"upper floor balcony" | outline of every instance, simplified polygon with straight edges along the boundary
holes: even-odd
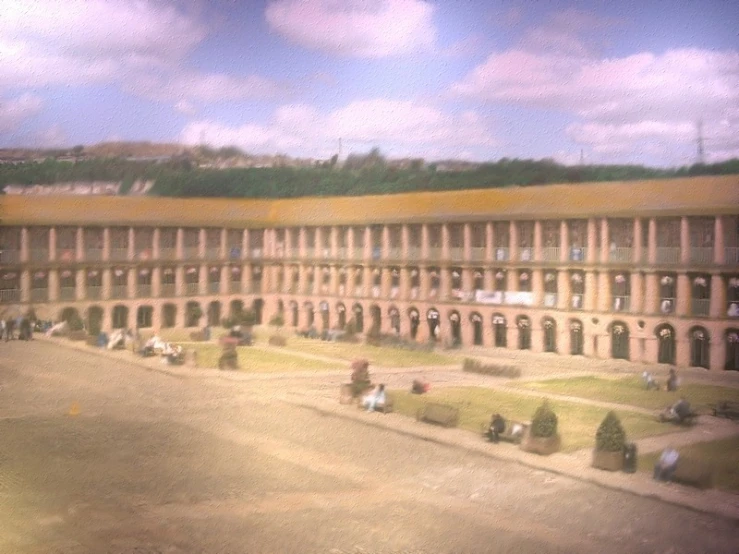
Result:
[[[633,258],[633,249],[629,247],[614,247],[609,248],[609,261],[615,263],[628,263],[632,262]]]
[[[656,247],[656,262],[663,264],[676,264],[680,263],[681,259],[681,251],[680,247]]]
[[[10,288],[8,289],[0,289],[0,303],[13,303],[20,302],[21,298],[21,293],[20,289],[16,288]]]

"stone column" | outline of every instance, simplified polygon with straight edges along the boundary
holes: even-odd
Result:
[[[409,242],[410,234],[409,227],[406,223],[401,226],[401,255],[403,260],[407,260],[409,255]]]
[[[324,242],[323,229],[320,225],[315,228],[314,238],[315,242],[314,247],[314,257],[318,259],[324,259]]]
[[[561,310],[568,310],[570,306],[570,280],[568,271],[560,270],[557,274],[557,308]]]
[[[160,230],[157,226],[153,230],[152,242],[153,240],[152,249],[152,259],[158,261],[160,258],[160,243],[161,241]],[[160,310],[155,310],[153,311],[157,312]]]
[[[85,279],[85,269],[79,268],[76,270],[75,289],[75,297],[77,301],[81,301],[85,300],[86,296]]]
[[[604,217],[601,220],[601,243],[600,254],[599,258],[601,263],[608,263],[609,259],[609,251],[610,249],[609,244],[610,240],[609,233],[609,228],[608,219]]]
[[[381,245],[381,254],[380,258],[383,260],[387,260],[390,256],[389,257],[390,249],[390,230],[388,225],[383,225],[381,235],[382,244]]]
[[[544,285],[543,281],[542,268],[535,268],[531,271],[532,279],[533,307],[538,308],[543,306]]]
[[[135,299],[137,296],[137,277],[138,277],[136,268],[129,268],[127,276],[127,297],[130,299]]]
[[[251,293],[252,285],[252,269],[250,264],[245,264],[242,266],[241,277],[242,293]],[[302,290],[300,292],[302,295]]]
[[[156,266],[152,268],[152,275],[151,279],[152,287],[152,297],[156,298],[160,297],[161,293],[161,276],[162,272],[160,266]],[[155,309],[154,312],[158,312],[161,310]]]
[[[133,227],[129,227],[128,232],[128,242],[127,261],[131,261],[135,260],[135,232]]]
[[[184,260],[184,228],[178,227],[176,233],[176,260]],[[109,239],[104,238],[104,243],[107,243],[109,246]],[[108,260],[108,253],[104,254],[104,259]],[[105,231],[109,230],[106,227]]]
[[[294,247],[292,239],[292,228],[284,228],[284,254],[287,259],[294,257]]]
[[[598,245],[596,240],[597,236],[596,229],[596,220],[593,218],[589,218],[587,222],[587,256],[585,261],[589,264],[594,264],[599,258],[596,254]]]
[[[408,268],[404,266],[400,268],[399,289],[400,287],[400,301],[410,301],[410,272]]]
[[[363,289],[362,296],[366,298],[371,296],[371,291],[373,284],[373,280],[372,269],[368,266],[364,266],[362,270],[363,272]]]
[[[494,284],[495,280],[494,275],[495,271],[491,268],[484,268],[484,288],[486,291],[490,291],[494,290]]]
[[[338,292],[339,282],[339,275],[337,266],[330,266],[330,279],[329,292],[331,296],[336,296],[340,293]]]
[[[219,258],[222,259],[226,258],[226,259],[230,258],[230,255],[228,247],[228,229],[222,227],[221,231],[220,242],[220,249]]]
[[[75,233],[75,260],[79,262],[84,261],[84,251],[83,228],[78,226]]]
[[[427,261],[429,258],[429,235],[428,224],[424,223],[421,227],[421,259]]]
[[[28,227],[25,226],[21,228],[20,259],[21,263],[29,263],[29,232]]]
[[[610,312],[612,307],[611,292],[611,276],[609,272],[605,271],[600,271],[598,277],[597,310],[601,312]]]
[[[440,273],[440,300],[447,301],[451,296],[451,271],[449,267],[441,267],[439,271]]]
[[[715,216],[714,225],[714,263],[717,265],[725,265],[725,255],[724,232],[723,226],[724,224],[724,216],[719,215]],[[711,358],[711,365],[713,362],[713,358]]]
[[[449,231],[448,224],[444,223],[441,226],[441,258],[445,263],[450,261],[450,235]],[[442,288],[443,290],[443,283]]]
[[[659,286],[657,273],[649,272],[645,276],[645,295],[643,300],[642,311],[645,315],[650,315],[658,312],[659,294]]]
[[[103,300],[107,300],[111,298],[111,290],[112,272],[111,268],[103,268],[101,278],[102,283],[101,298]]]
[[[250,245],[250,229],[244,229],[242,235],[242,240],[241,259],[246,260],[251,258]]]
[[[690,315],[690,305],[691,297],[690,282],[686,273],[679,273],[677,277],[677,294],[676,305],[677,303],[676,315],[681,316],[686,316]]]
[[[506,273],[506,292],[514,292],[518,291],[518,280],[519,278],[518,271],[514,269],[509,269]]]
[[[720,273],[712,273],[710,279],[711,292],[710,299],[710,309],[709,314],[712,319],[723,318],[727,316],[726,286],[723,278]],[[715,339],[711,342],[716,342],[716,337]],[[722,336],[720,340],[724,340]]]
[[[709,346],[709,366],[711,370],[723,370],[726,357],[725,345],[725,340],[723,336],[719,336],[710,341]]]
[[[562,220],[560,224],[560,262],[567,263],[569,262],[569,231],[568,224],[567,220]]]
[[[198,257],[200,260],[205,259],[206,243],[206,231],[203,227],[198,230]]]
[[[653,267],[657,262],[657,223],[656,218],[652,217],[648,221],[648,264]]]
[[[680,258],[681,264],[686,265],[690,263],[690,244],[689,221],[688,216],[682,216],[680,220]]]
[[[643,256],[642,247],[642,223],[641,219],[637,217],[638,218],[634,218],[633,225],[633,238],[632,242],[633,246],[633,259],[632,261],[636,264],[641,264]]]
[[[509,261],[518,261],[518,226],[516,221],[510,221],[509,226]]]
[[[424,301],[429,301],[430,284],[429,267],[419,267],[419,280],[420,296],[419,300]]]
[[[220,268],[220,295],[224,296],[228,296],[230,293],[230,273],[229,268],[226,264]],[[223,248],[222,251],[226,251]]]
[[[335,226],[330,226],[330,235],[331,257],[336,260],[339,257],[338,252],[338,243],[339,245],[338,237],[339,229]]]
[[[675,341],[676,353],[676,366],[689,366],[690,362],[690,337],[685,335],[684,333],[679,333],[676,337]],[[654,359],[656,359],[656,351]],[[656,339],[655,344],[656,346]]]
[[[632,271],[630,275],[630,312],[636,314],[643,313],[643,296],[642,292],[643,288],[643,281],[642,274],[637,271]]]
[[[487,222],[485,230],[486,231],[485,256],[485,260],[489,262],[495,259],[494,256],[494,226],[492,222]]]
[[[539,262],[543,261],[542,238],[542,225],[541,220],[534,220],[534,239],[533,250],[534,248],[533,259],[534,261]]]
[[[463,223],[463,260],[466,262],[470,262],[472,257],[472,232],[470,223]]]
[[[354,227],[349,227],[347,233],[347,248],[349,254],[348,259],[354,260],[355,238],[355,232]],[[347,318],[353,314],[349,313],[348,312]]]
[[[57,257],[57,236],[56,227],[50,227],[48,237],[49,258],[50,263],[56,261]]]
[[[21,302],[26,303],[30,302],[31,280],[31,272],[27,269],[23,269],[20,274],[21,298]]]
[[[299,259],[304,262],[306,257],[306,252],[307,232],[305,227],[300,227],[299,232],[299,238],[298,240],[299,244],[298,249],[299,247]],[[301,290],[302,293],[302,287]]]
[[[199,264],[199,276],[198,291],[201,296],[208,294],[208,267],[204,264]]]
[[[596,283],[596,276],[594,272],[589,270],[585,272],[584,292],[583,307],[585,311],[595,311],[595,301],[597,292]]]
[[[473,272],[472,268],[462,268],[462,280],[461,278],[462,285],[462,289],[465,296],[465,301],[467,301],[468,295],[472,292],[473,288]]]
[[[372,259],[372,253],[373,248],[372,239],[371,226],[365,226],[364,231],[364,247],[363,258],[365,261],[365,263],[371,263]]]
[[[390,299],[391,279],[391,269],[384,267],[386,268],[381,268],[381,277],[380,294],[380,298],[385,299]]]

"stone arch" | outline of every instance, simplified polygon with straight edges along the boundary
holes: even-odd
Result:
[[[377,332],[381,332],[382,326],[382,321],[381,308],[375,304],[370,305],[370,316],[372,321],[371,325],[371,329]]]
[[[171,303],[167,303],[162,306],[162,328],[171,328],[176,326],[177,308],[175,304]]]
[[[230,302],[229,307],[229,318],[233,321],[238,321],[240,320],[244,310],[244,305],[243,300],[235,299]]]
[[[306,313],[306,327],[310,327],[314,325],[315,321],[315,312],[313,303],[309,301],[305,301],[303,306]]]
[[[670,324],[665,322],[658,325],[653,330],[658,342],[658,350],[657,363],[675,365],[676,353],[676,339],[675,330]]]
[[[694,326],[689,330],[690,352],[690,367],[702,367],[706,369],[710,369],[710,336],[707,330],[702,326]]]
[[[151,328],[153,324],[153,307],[149,305],[142,305],[137,308],[136,319],[136,328],[139,329],[147,328]]]
[[[341,330],[345,329],[346,325],[346,307],[342,302],[338,302],[336,305],[337,320],[338,319],[337,327]]]
[[[570,337],[570,355],[583,355],[584,351],[584,342],[583,323],[578,319],[571,319],[569,323]]]
[[[255,298],[252,302],[252,309],[254,313],[255,319],[255,325],[261,325],[263,320],[264,302],[263,298]]]
[[[126,329],[128,325],[129,308],[124,305],[115,305],[111,313],[112,321],[112,329]]]
[[[330,325],[330,318],[329,305],[327,301],[324,300],[319,303],[319,311],[321,316],[322,330],[327,331]]]
[[[557,353],[557,326],[556,321],[551,317],[547,316],[542,318],[543,340],[543,346],[544,352]]]
[[[61,310],[58,317],[59,321],[63,321],[67,322],[70,327],[74,325],[74,323],[81,321],[81,318],[78,310],[74,307],[68,306]]]
[[[364,329],[364,323],[363,308],[360,303],[355,303],[352,308],[354,321],[355,321],[355,329],[357,333],[362,333]]]
[[[478,346],[483,346],[483,318],[481,314],[477,312],[472,312],[469,317],[469,320],[472,326],[473,332],[473,345]]]
[[[388,315],[390,322],[390,326],[394,333],[399,336],[400,334],[400,313],[397,307],[391,305],[388,309]]]
[[[611,339],[611,357],[615,359],[621,359],[630,360],[630,355],[629,340],[630,334],[629,329],[626,323],[617,320],[608,325],[608,329]]]
[[[296,300],[291,300],[288,305],[291,313],[291,324],[294,328],[299,326],[299,306]]]
[[[104,309],[96,304],[88,308],[86,312],[86,318],[88,333],[91,335],[95,336],[99,335],[102,330],[102,326],[104,319]]]
[[[203,314],[202,309],[199,302],[195,301],[190,301],[186,303],[185,312],[185,327],[198,327]]]
[[[408,317],[409,321],[410,336],[411,340],[416,340],[418,329],[420,322],[420,314],[418,310],[414,307],[410,307],[407,312]]]
[[[438,341],[440,334],[440,324],[439,311],[434,308],[430,308],[427,312],[427,323],[429,327],[429,336],[430,340],[434,341]]]
[[[518,331],[518,350],[531,350],[531,321],[529,317],[525,315],[520,315],[516,317],[516,324]]]
[[[728,328],[725,333],[725,346],[726,356],[724,369],[727,370],[739,371],[739,329],[733,328]]]
[[[208,306],[207,313],[207,322],[209,326],[214,327],[218,326],[220,324],[221,314],[221,303],[218,301],[211,301]]]
[[[448,317],[450,328],[452,347],[461,346],[462,342],[461,325],[461,316],[457,310],[453,310],[449,312]]]
[[[499,313],[494,313],[492,316],[492,322],[494,338],[494,346],[505,348],[507,347],[507,321],[504,315]]]

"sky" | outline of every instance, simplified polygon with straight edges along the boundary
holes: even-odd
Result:
[[[364,153],[377,146],[386,157],[484,161],[505,158],[550,158],[564,164],[607,163],[674,167],[695,163],[699,134],[703,139],[706,163],[739,157],[739,12],[733,0],[626,0],[612,1],[419,0],[0,0],[0,147],[60,147],[111,141],[146,141],[238,147],[250,153],[326,159],[335,154]]]

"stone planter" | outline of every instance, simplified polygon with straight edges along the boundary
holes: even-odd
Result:
[[[623,469],[623,451],[618,451],[614,452],[593,450],[593,456],[592,467],[599,469],[610,471],[619,471]]]
[[[528,429],[521,442],[520,447],[524,451],[546,456],[559,451],[561,446],[561,439],[559,435],[556,435],[552,437],[532,437]]]

